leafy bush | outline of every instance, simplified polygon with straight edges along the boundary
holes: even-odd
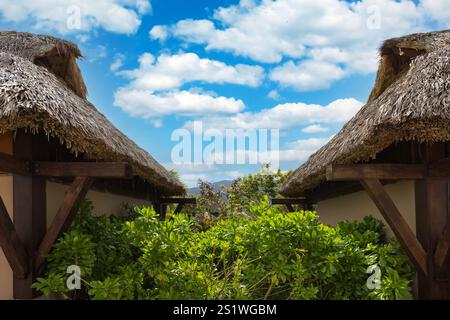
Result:
[[[45,278],[38,279],[34,287],[46,294],[55,294],[59,297],[77,299],[405,299],[411,298],[410,282],[414,273],[397,242],[386,243],[382,223],[372,218],[367,218],[361,223],[343,222],[334,228],[321,224],[314,212],[301,211],[289,214],[278,208],[270,207],[267,196],[245,207],[250,217],[235,215],[216,221],[207,228],[200,226],[198,221],[184,214],[174,215],[168,220],[162,222],[151,208],[135,209],[134,219],[128,221],[117,218],[93,217],[90,203],[84,205],[78,218],[69,231],[57,243],[48,257],[48,269]],[[82,289],[71,291],[65,289],[66,267],[75,264],[80,265],[82,272]],[[379,289],[369,290],[366,284],[368,278],[367,267],[377,264],[381,271],[381,285]]]

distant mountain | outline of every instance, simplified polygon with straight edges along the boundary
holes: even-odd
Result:
[[[215,191],[219,191],[221,185],[225,186],[226,188],[230,187],[233,181],[234,180],[225,180],[221,181],[212,183],[213,186]],[[200,191],[198,187],[192,187],[194,188],[189,188],[187,191],[187,193],[192,195],[196,195],[200,193]]]

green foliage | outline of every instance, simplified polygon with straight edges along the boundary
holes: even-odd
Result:
[[[37,278],[35,283],[31,287],[43,293],[45,296],[52,297],[55,295],[55,298],[58,297],[62,299],[65,299],[69,297],[64,293],[68,292],[65,283],[65,278],[62,273],[57,274],[50,271],[46,278]]]
[[[276,207],[270,207],[267,196],[263,195],[245,208],[249,216],[233,215],[215,221],[206,228],[195,219],[183,214],[173,216],[168,220],[162,222],[151,208],[135,209],[132,220],[92,216],[92,206],[88,203],[84,205],[77,220],[66,235],[58,241],[48,258],[49,266],[46,277],[38,280],[34,286],[45,294],[56,293],[64,297],[82,299],[301,299],[411,299],[410,282],[413,275],[412,269],[397,242],[385,242],[382,223],[372,218],[367,218],[361,223],[343,222],[334,228],[321,224],[314,212],[287,213]],[[65,289],[66,267],[73,264],[80,265],[82,272],[83,283],[81,292],[69,292]],[[367,268],[377,264],[381,271],[381,285],[379,289],[369,290],[366,284],[368,277]]]
[[[233,213],[248,213],[252,206],[253,205],[261,203],[267,196],[274,198],[278,195],[278,191],[281,186],[287,177],[289,173],[283,173],[279,170],[276,172],[271,172],[270,165],[267,164],[262,166],[261,171],[255,174],[251,174],[244,177],[236,179],[232,184],[231,187],[224,191],[227,197],[227,205],[226,210]]]

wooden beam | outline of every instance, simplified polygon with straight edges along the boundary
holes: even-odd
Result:
[[[9,215],[5,206],[2,198],[0,196],[0,245],[16,278],[22,279],[26,278],[28,271],[28,256],[24,246],[16,232],[14,225]]]
[[[65,232],[75,217],[76,214],[89,189],[93,182],[93,178],[83,177],[76,177],[70,188],[65,195],[63,202],[58,211],[46,233],[37,251],[36,259],[35,263],[37,272],[41,272],[44,260],[44,256],[49,253],[52,247],[61,234]]]
[[[450,158],[444,158],[430,164],[428,170],[428,174],[430,178],[435,178],[450,179]]]
[[[442,277],[449,278],[450,276],[450,220],[447,220],[447,223],[442,235],[439,240],[434,254],[434,259],[435,265],[437,269],[437,274]]]
[[[394,233],[408,256],[417,269],[427,275],[427,255],[424,249],[403,217],[390,197],[384,189],[380,181],[376,179],[366,179],[361,181],[362,185],[369,195]]]
[[[184,206],[184,203],[179,203],[176,208],[174,212],[176,214],[182,213],[181,212]]]
[[[293,206],[289,203],[286,203],[285,205],[288,211],[291,212],[295,212],[295,210]]]
[[[154,202],[153,205],[155,212],[159,215],[161,220],[165,220],[167,212],[167,204],[159,202]]]
[[[59,177],[72,177],[79,176],[104,178],[132,178],[132,169],[127,163],[101,162],[43,162],[37,161],[33,163],[33,174],[38,176]]]
[[[195,204],[196,202],[196,198],[161,198],[156,202],[158,202],[162,204]]]
[[[408,180],[421,179],[425,178],[427,173],[426,166],[421,165],[399,164],[363,164],[359,165],[331,165],[326,168],[326,178],[330,181],[345,181],[369,179],[388,180],[395,180],[406,179]]]
[[[273,198],[269,200],[272,205],[292,205],[296,204],[298,205],[302,205],[306,203],[306,198]]]
[[[14,157],[10,155],[4,153],[0,153],[0,172],[13,173],[11,174],[27,175],[31,174],[30,166],[30,162],[17,159]]]

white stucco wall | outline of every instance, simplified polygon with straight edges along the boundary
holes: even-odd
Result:
[[[329,225],[334,225],[338,222],[344,220],[354,221],[355,220],[360,221],[366,216],[371,215],[383,221],[387,227],[387,225],[385,221],[381,215],[373,202],[365,191],[354,193],[323,201],[318,203],[318,213],[322,222]],[[385,189],[390,196],[405,219],[415,234],[416,227],[415,216],[414,181],[407,181],[385,186]],[[392,230],[388,226],[386,230],[389,236],[393,236]]]

